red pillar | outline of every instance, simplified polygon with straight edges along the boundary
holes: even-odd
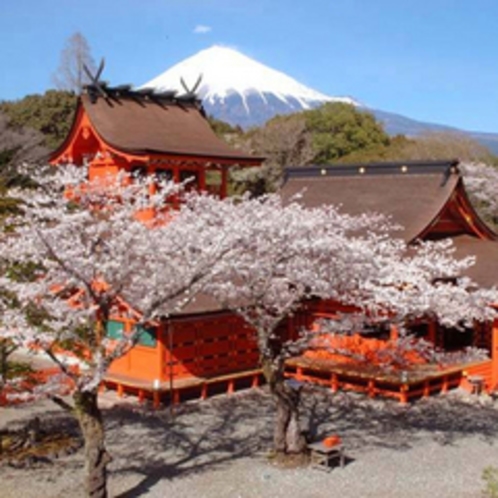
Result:
[[[495,391],[498,385],[498,319],[495,319],[493,323],[492,332],[491,358],[492,362],[492,382],[490,388],[491,392]]]
[[[331,388],[332,392],[337,392],[339,388],[339,383],[338,376],[336,373],[332,373],[331,378]]]
[[[221,183],[220,194],[220,198],[224,199],[223,198],[227,197],[228,187],[228,170],[226,166],[222,166],[221,169]]]
[[[156,330],[156,362],[156,377],[154,377],[160,381],[167,379],[165,370],[166,366],[166,353],[165,342],[167,339],[166,328],[164,323],[160,323]]]
[[[206,170],[204,167],[200,167],[197,169],[199,176],[199,186],[198,186],[200,191],[206,191]]]
[[[436,336],[437,330],[437,325],[435,321],[431,321],[428,325],[428,339],[434,346],[438,346],[436,344],[437,334]]]

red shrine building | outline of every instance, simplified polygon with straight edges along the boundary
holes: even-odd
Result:
[[[150,91],[133,91],[127,86],[112,88],[88,86],[85,93],[79,97],[74,119],[70,132],[59,148],[50,155],[50,163],[55,165],[71,163],[77,165],[88,164],[90,180],[123,170],[138,175],[156,175],[160,178],[173,180],[178,182],[190,179],[189,185],[203,191],[209,191],[223,197],[227,194],[228,175],[230,167],[259,166],[264,158],[253,157],[233,149],[215,135],[208,122],[199,101],[194,96],[176,97],[174,92],[156,94]]]
[[[198,100],[191,94],[177,96],[174,91],[158,94],[145,90],[134,91],[128,86],[110,88],[100,82],[86,87],[84,94],[79,97],[71,130],[62,145],[50,155],[52,165],[75,164],[88,166],[90,180],[96,180],[125,171],[134,175],[149,175],[178,182],[190,180],[186,187],[209,192],[222,198],[227,195],[229,171],[232,167],[260,166],[264,159],[245,154],[230,147],[214,133]],[[179,401],[180,392],[198,389],[204,397],[212,389],[227,388],[230,392],[238,384],[255,385],[259,378],[257,347],[251,333],[239,317],[225,310],[206,296],[199,296],[181,312],[156,326],[143,331],[138,344],[125,356],[113,362],[107,377],[107,383],[117,386],[118,392],[130,390],[142,397],[154,392],[155,402],[166,391],[174,401]],[[132,327],[134,322],[127,308],[120,316],[113,316],[107,327],[107,335],[112,338],[118,338]]]
[[[134,91],[128,86],[110,88],[100,83],[87,86],[85,93],[79,97],[73,125],[65,141],[51,156],[50,162],[55,165],[67,164],[88,165],[90,180],[124,171],[138,175],[151,175],[180,182],[190,178],[192,187],[223,197],[227,195],[229,170],[233,167],[260,166],[263,160],[233,149],[216,136],[209,125],[199,101],[190,93],[179,97],[173,92],[155,94],[148,90]],[[370,211],[389,215],[393,222],[403,227],[397,234],[410,244],[418,240],[453,239],[457,256],[475,255],[477,263],[468,273],[479,285],[489,287],[498,284],[498,237],[478,216],[467,197],[457,161],[429,162],[290,168],[281,194],[286,199],[300,192],[302,204],[312,207],[327,204],[339,205],[344,213],[357,214]],[[212,390],[227,389],[257,384],[259,380],[258,353],[253,334],[238,316],[221,308],[207,296],[199,296],[184,310],[142,333],[139,343],[126,355],[113,363],[106,379],[107,383],[117,387],[119,393],[127,390],[137,393],[139,397],[152,396],[157,404],[163,395],[175,403],[188,391],[205,398]],[[289,361],[288,375],[329,386],[333,389],[352,387],[365,390],[372,396],[379,394],[394,396],[403,401],[465,383],[472,378],[479,379],[479,386],[493,391],[498,385],[498,324],[478,324],[472,329],[461,331],[446,329],[433,322],[411,324],[415,334],[430,341],[439,348],[455,351],[468,345],[487,349],[490,358],[471,365],[459,365],[425,373],[421,377],[414,374],[383,376],[361,365],[351,365],[326,356],[306,355]],[[291,335],[303,325],[310,326],[319,318],[333,318],[338,311],[349,311],[338,303],[321,301],[308,304],[282,327]],[[114,316],[108,324],[107,336],[118,338],[133,326],[128,310],[121,316]],[[389,340],[384,331],[376,339],[359,334],[347,347],[369,348],[373,340],[387,344]]]
[[[370,212],[387,215],[394,224],[402,228],[393,235],[403,238],[410,246],[417,241],[451,239],[456,249],[455,257],[475,256],[476,262],[468,271],[468,276],[481,287],[489,288],[498,285],[498,236],[480,218],[472,206],[466,193],[463,179],[456,161],[441,161],[367,164],[361,165],[290,168],[287,172],[287,179],[280,193],[286,200],[299,193],[301,203],[308,207],[330,204],[340,207],[340,211],[353,215]],[[458,351],[470,346],[487,350],[490,359],[464,367],[440,369],[423,378],[414,372],[410,381],[399,389],[390,383],[394,382],[394,377],[379,375],[376,382],[362,374],[361,370],[344,362],[338,367],[342,360],[333,355],[309,353],[290,362],[292,372],[299,377],[337,386],[342,375],[345,384],[355,384],[369,390],[372,395],[383,391],[403,400],[453,385],[463,384],[470,387],[465,378],[479,381],[478,387],[494,391],[498,386],[498,319],[493,323],[476,323],[474,327],[463,330],[446,328],[432,321],[418,321],[410,326],[416,337],[425,339],[443,351]],[[372,330],[353,338],[338,338],[338,347],[353,348],[374,358],[376,349],[383,346],[389,338],[390,330]],[[337,303],[323,301],[309,305],[301,319],[309,323],[319,318],[332,318],[340,311],[349,311]]]

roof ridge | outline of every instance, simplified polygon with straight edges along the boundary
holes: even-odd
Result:
[[[306,178],[330,176],[334,177],[351,176],[389,175],[398,174],[402,175],[409,174],[443,174],[446,180],[452,174],[461,174],[458,168],[459,161],[455,159],[449,160],[425,161],[378,162],[374,163],[340,164],[315,165],[286,168],[285,175],[287,180],[291,178]]]

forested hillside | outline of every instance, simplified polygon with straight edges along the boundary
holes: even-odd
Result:
[[[263,168],[241,170],[233,175],[233,191],[238,192],[249,189],[256,193],[275,190],[282,181],[285,167],[315,164],[346,163],[457,158],[466,161],[480,161],[495,165],[497,159],[483,146],[464,135],[448,133],[430,133],[413,139],[401,135],[390,137],[373,115],[351,105],[336,102],[327,104],[315,109],[273,118],[263,126],[246,131],[210,117],[209,121],[215,132],[234,147],[267,158]],[[40,162],[63,141],[71,126],[77,98],[74,92],[50,90],[42,95],[30,95],[18,101],[0,102],[0,166],[3,183],[12,181],[15,176],[15,166],[23,162]]]
[[[45,146],[50,149],[56,148],[66,136],[69,131],[72,121],[76,104],[76,96],[72,92],[53,90],[49,90],[42,95],[35,94],[27,96],[20,100],[0,103],[0,112],[4,113],[9,120],[10,127],[15,129],[26,128],[34,129],[43,135],[43,141]]]
[[[293,166],[304,166],[312,164],[361,163],[384,161],[423,160],[456,158],[467,161],[481,161],[495,165],[496,159],[485,147],[463,134],[445,133],[431,133],[415,138],[408,138],[402,135],[391,137],[385,132],[381,124],[370,114],[350,105],[339,103],[328,103],[316,109],[289,115],[276,117],[267,122],[263,127],[255,128],[244,133],[233,130],[229,133],[222,134],[231,144],[244,150],[267,158],[263,169],[244,170],[237,173],[234,177],[240,189],[249,188],[256,192],[264,190],[275,190],[282,180],[285,168]]]

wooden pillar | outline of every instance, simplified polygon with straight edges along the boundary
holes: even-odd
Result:
[[[154,391],[153,392],[153,406],[156,410],[157,409],[160,407],[160,391],[156,390]]]
[[[178,164],[174,164],[172,167],[172,171],[173,179],[175,183],[179,183],[180,181],[180,175],[179,166]]]
[[[206,170],[204,167],[200,167],[196,170],[198,171],[199,179],[199,183],[198,187],[200,191],[206,191]]]
[[[448,392],[449,386],[448,377],[446,376],[444,376],[442,380],[442,382],[441,393],[445,393],[444,394]]]
[[[399,397],[401,405],[402,404],[407,404],[408,402],[408,386],[405,384],[403,384],[400,388],[400,393]]]
[[[390,341],[394,342],[398,340],[399,336],[399,331],[396,325],[391,324],[390,327]]]
[[[296,373],[295,378],[299,381],[301,381],[303,378],[303,372],[302,367],[298,366],[296,370]]]
[[[251,388],[257,388],[259,385],[259,373],[255,373],[252,378]]]
[[[208,387],[207,383],[203,383],[201,389],[201,399],[203,400],[207,399],[208,395]]]
[[[222,164],[221,169],[221,183],[220,194],[220,198],[224,198],[227,197],[228,189],[228,168]]]
[[[374,398],[375,396],[375,383],[374,379],[369,379],[368,384],[368,395],[370,398]]]
[[[118,383],[117,386],[117,393],[118,397],[123,397],[124,392],[124,388],[122,384]]]
[[[339,385],[338,376],[336,373],[332,373],[331,380],[331,388],[332,392],[337,392],[339,388]]]
[[[437,323],[434,321],[430,321],[428,324],[428,338],[427,336],[428,341],[432,343],[435,347],[436,346],[437,334]]]
[[[490,392],[495,392],[498,386],[498,319],[495,319],[493,323],[492,332],[491,360],[492,360],[492,380],[490,388]]]
[[[429,397],[430,393],[429,385],[429,381],[427,380],[425,380],[424,383],[423,392],[423,396],[424,398]]]
[[[165,373],[166,361],[166,354],[165,341],[167,340],[166,327],[162,321],[158,326],[156,330],[156,376],[155,378],[162,382],[166,377]]]

